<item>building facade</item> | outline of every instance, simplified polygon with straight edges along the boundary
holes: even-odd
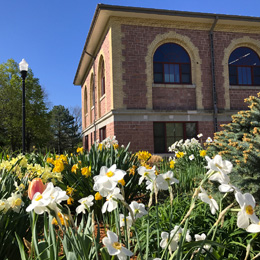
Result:
[[[169,146],[178,140],[194,137],[199,133],[203,134],[204,138],[213,137],[213,133],[220,129],[220,125],[231,121],[231,115],[242,109],[248,109],[244,99],[250,95],[256,95],[260,89],[260,18],[185,12],[142,8],[134,8],[99,4],[97,7],[83,50],[74,81],[74,85],[80,85],[82,92],[82,111],[83,143],[87,150],[97,139],[101,141],[106,137],[115,135],[120,144],[126,145],[130,142],[131,151],[147,150],[153,153],[166,153]]]

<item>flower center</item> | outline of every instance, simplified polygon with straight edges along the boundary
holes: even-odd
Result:
[[[135,209],[134,212],[135,214],[139,213],[139,209]]]
[[[110,171],[105,174],[109,177],[111,177],[115,174],[111,171]]]
[[[17,198],[14,202],[15,207],[16,206],[20,206],[22,203],[22,202],[21,198]]]
[[[253,215],[254,211],[252,206],[251,205],[247,205],[245,209],[246,213],[250,215]]]
[[[149,173],[147,172],[145,172],[144,175],[145,176],[149,175]]]
[[[216,162],[215,166],[220,169],[222,169],[222,167],[218,164]]]
[[[120,250],[122,246],[121,243],[117,242],[114,242],[112,245],[115,249]]]
[[[35,201],[38,201],[42,199],[43,198],[41,194],[39,194],[35,199]]]
[[[213,198],[211,195],[207,196],[211,199]]]

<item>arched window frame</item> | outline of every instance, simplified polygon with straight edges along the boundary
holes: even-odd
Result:
[[[85,85],[84,94],[84,115],[86,116],[88,113],[88,97],[87,88]]]
[[[259,86],[260,84],[260,59],[258,54],[252,49],[248,47],[241,46],[233,50],[229,57],[228,63],[229,69],[229,83],[230,85],[253,86]],[[250,50],[258,59],[258,65],[251,65],[247,62],[244,62],[247,64],[232,64],[230,60],[232,54],[240,48],[242,48]],[[240,58],[242,57],[238,57],[238,59]]]
[[[95,103],[95,94],[94,81],[94,77],[92,73],[90,80],[90,105],[91,109],[94,107]]]
[[[101,94],[101,98],[104,94],[105,96],[105,84],[106,86],[105,81],[105,66],[104,59],[102,59],[100,69],[100,80]]]
[[[190,84],[192,83],[191,62],[190,56],[183,46],[173,42],[168,42],[159,46],[154,53],[153,60],[153,68],[154,83],[157,84]],[[171,61],[156,61],[154,60],[156,52],[163,48],[166,44],[170,44],[174,45],[172,47],[178,46],[179,49],[179,46],[188,58],[188,62],[184,62],[180,61],[178,62],[173,60]],[[155,74],[161,76],[162,80],[159,80],[155,78]],[[158,68],[161,66],[155,66],[158,64],[162,64],[161,69],[162,70],[158,72]],[[189,79],[188,80],[184,80],[184,76],[188,77]],[[168,69],[169,73],[166,73]],[[177,78],[177,80],[174,79]],[[183,70],[185,69],[186,71]]]

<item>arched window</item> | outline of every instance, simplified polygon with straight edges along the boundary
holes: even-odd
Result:
[[[173,43],[167,43],[160,46],[156,51],[153,58],[154,72],[154,83],[160,83],[183,84],[187,84],[191,83],[191,65],[190,58],[188,54],[184,48],[177,44]]]
[[[94,76],[92,75],[91,85],[92,91],[92,98],[91,96],[92,100],[92,106],[95,106],[95,87],[94,80]]]
[[[260,85],[260,61],[259,57],[252,49],[245,47],[239,47],[232,52],[229,58],[228,65],[229,63],[229,77],[230,85]]]
[[[104,60],[102,60],[100,69],[101,69],[100,75],[101,89],[101,95],[102,97],[105,93],[105,71]]]
[[[84,94],[84,114],[85,116],[88,112],[88,102],[87,97],[88,99],[87,91],[87,87],[85,87]]]

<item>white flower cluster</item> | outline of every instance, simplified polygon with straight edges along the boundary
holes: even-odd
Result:
[[[252,233],[260,232],[260,222],[259,218],[255,215],[254,211],[255,205],[255,199],[251,194],[247,193],[243,194],[239,189],[232,184],[228,175],[232,170],[233,166],[231,162],[227,160],[223,160],[220,155],[216,155],[212,160],[208,156],[205,157],[209,164],[206,167],[208,170],[207,174],[209,175],[209,181],[216,181],[220,183],[219,190],[221,192],[234,192],[236,200],[238,203],[241,209],[238,213],[237,220],[237,225],[239,228],[243,228]],[[201,186],[200,188],[202,192],[197,195],[203,201],[210,205],[211,213],[214,214],[219,208],[217,203],[212,196],[207,194],[205,190]]]
[[[181,150],[189,149],[192,148],[190,149],[197,147],[201,147],[201,146],[199,142],[200,141],[194,138],[190,139],[186,139],[184,142],[183,139],[179,140],[180,141],[177,141],[168,148],[169,152],[175,152],[175,153],[179,151],[181,147]]]
[[[141,176],[139,180],[139,185],[144,181],[142,180],[146,180],[146,185],[147,185],[146,189],[152,191],[156,188],[157,191],[162,190],[168,190],[169,186],[170,186],[175,183],[179,183],[179,182],[175,177],[174,179],[174,175],[172,171],[169,171],[163,174],[156,175],[155,166],[151,169],[147,169],[146,167],[142,166],[138,168],[138,174]]]
[[[168,244],[168,248],[170,252],[171,253],[177,249],[178,247],[178,243],[180,239],[181,233],[182,235],[183,230],[181,227],[176,225],[172,231],[171,230],[170,234],[167,232],[162,232],[161,235],[162,241],[161,239],[160,245],[164,250],[167,246]],[[191,231],[187,230],[185,239],[186,239],[187,242],[190,242],[191,240],[190,232]]]
[[[58,187],[54,187],[53,183],[51,182],[47,184],[46,188],[42,193],[38,192],[35,193],[32,199],[32,201],[30,205],[26,208],[26,211],[29,212],[33,210],[37,214],[43,214],[46,210],[48,213],[50,209],[56,212],[60,212],[59,211],[57,204],[59,204],[63,201],[65,201],[69,198],[66,194],[66,191],[64,191]]]
[[[5,213],[10,209],[17,213],[19,213],[19,212],[21,208],[24,204],[23,200],[22,202],[22,197],[20,193],[18,192],[14,192],[16,193],[12,193],[10,197],[6,199],[1,199],[0,202],[0,214],[1,212]]]
[[[106,138],[100,142],[99,141],[98,139],[96,142],[98,145],[99,143],[106,148],[110,148],[112,146],[118,146],[118,141],[116,140],[116,136],[111,136],[113,137],[108,137]]]

